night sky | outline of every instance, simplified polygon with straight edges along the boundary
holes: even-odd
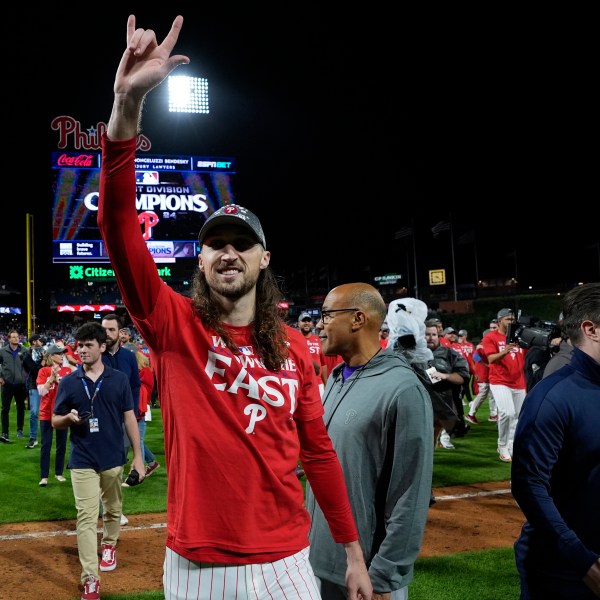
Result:
[[[428,269],[453,268],[449,231],[433,236],[430,229],[440,221],[451,222],[458,283],[517,276],[521,285],[543,286],[600,279],[599,233],[596,152],[597,115],[592,103],[591,55],[584,36],[547,44],[544,34],[512,30],[509,45],[496,43],[505,36],[500,30],[439,36],[430,30],[418,36],[409,23],[399,24],[363,13],[341,19],[302,11],[295,17],[208,17],[200,7],[184,11],[184,28],[175,52],[190,55],[191,64],[174,72],[209,78],[210,115],[174,116],[162,109],[163,89],[158,87],[147,97],[142,130],[153,142],[152,152],[236,157],[238,167],[233,186],[237,200],[260,216],[276,271],[287,276],[305,267],[343,271],[349,281],[395,272],[406,274],[413,268],[412,237],[395,239],[395,232],[413,226],[419,280],[424,282]],[[114,73],[124,48],[127,14],[135,12],[140,26],[154,27],[161,41],[177,12],[165,9],[140,12],[127,7],[108,10],[89,18],[87,8],[58,3],[9,28],[6,85],[15,92],[6,99],[3,228],[4,257],[0,279],[21,289],[25,279],[24,233],[26,212],[35,216],[37,273],[42,283],[52,278],[51,254],[49,157],[58,140],[49,123],[58,115],[72,115],[86,127],[109,121]]]

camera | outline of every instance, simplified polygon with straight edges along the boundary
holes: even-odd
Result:
[[[540,320],[535,317],[525,316],[521,316],[516,321],[508,325],[506,337],[507,344],[518,344],[521,348],[526,349],[534,347],[545,349],[550,349],[550,344],[551,340],[561,336],[561,331],[560,327],[557,323],[550,321]]]
[[[132,469],[123,485],[123,487],[132,487],[137,485],[140,483],[139,478],[139,474],[137,470],[136,469]]]

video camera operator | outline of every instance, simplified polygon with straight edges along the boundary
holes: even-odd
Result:
[[[508,327],[507,338],[513,343],[517,343],[521,348],[528,350],[524,360],[524,370],[526,382],[526,389],[528,393],[543,377],[546,366],[550,360],[558,351],[562,340],[560,327],[556,322],[540,320],[535,317],[522,316]]]
[[[573,351],[573,346],[566,333],[563,326],[563,313],[561,312],[558,323],[561,329],[561,340],[557,350],[552,355],[543,372],[542,379],[544,379],[570,362]]]

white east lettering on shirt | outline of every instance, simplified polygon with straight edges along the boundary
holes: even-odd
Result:
[[[231,366],[232,359],[230,356],[226,356],[209,351],[208,356],[208,360],[205,369],[206,374],[212,379],[215,374],[225,377],[225,369],[217,369],[216,366],[217,361],[220,361],[224,363],[228,366]],[[226,383],[219,383],[221,384],[214,383],[215,388],[219,390],[226,390]]]
[[[315,342],[308,340],[307,339],[307,343],[310,353],[313,354],[319,354],[321,350],[320,342]]]
[[[281,382],[282,386],[286,386],[289,390],[290,402],[291,403],[290,410],[291,415],[295,412],[296,404],[296,394],[299,384],[298,380],[294,379],[285,378],[281,378]]]
[[[276,388],[280,386],[280,380],[277,376],[266,376],[259,378],[258,383],[265,392],[261,397],[262,400],[273,406],[283,406],[285,402],[285,396]],[[267,384],[270,382],[275,382],[277,387],[271,387]],[[273,396],[271,397],[267,394],[269,393]]]
[[[260,400],[274,407],[284,407],[288,396],[290,404],[290,414],[294,413],[297,403],[297,391],[299,387],[299,381],[293,378],[279,377],[274,374],[265,375],[257,379],[247,369],[259,368],[263,373],[265,369],[263,362],[254,357],[243,355],[234,356],[226,355],[209,350],[205,372],[213,382],[215,389],[237,395],[241,390],[246,390],[245,396],[250,399]],[[257,422],[265,419],[267,415],[267,408],[257,403],[250,403],[244,407],[244,414],[250,416],[250,421],[246,429],[246,433],[253,433]],[[296,372],[297,368],[294,360],[288,358],[283,367],[283,371]],[[234,378],[232,383],[226,382]],[[220,345],[215,342],[215,347]],[[223,382],[217,382],[219,378]]]
[[[258,382],[243,368],[241,368],[233,382],[226,391],[233,394],[237,394],[240,388],[246,389],[250,398],[260,399]]]

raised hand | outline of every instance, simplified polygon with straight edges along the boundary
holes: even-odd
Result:
[[[190,63],[190,59],[183,55],[171,55],[180,33],[184,18],[180,15],[175,18],[169,32],[161,44],[158,44],[155,32],[151,29],[136,28],[136,19],[134,15],[129,15],[127,23],[127,46],[118,67],[114,84],[115,99],[108,129],[108,136],[112,139],[127,139],[133,137],[137,132],[139,117],[145,95],[164,80],[177,66]]]
[[[127,47],[122,58],[117,71],[114,88],[115,94],[134,94],[142,97],[149,91],[163,81],[166,76],[179,65],[190,63],[189,57],[182,55],[170,56],[177,41],[183,22],[183,16],[177,16],[174,21],[169,32],[161,44],[159,46],[154,30],[148,29],[136,28],[136,19],[134,15],[129,15],[127,25]]]

